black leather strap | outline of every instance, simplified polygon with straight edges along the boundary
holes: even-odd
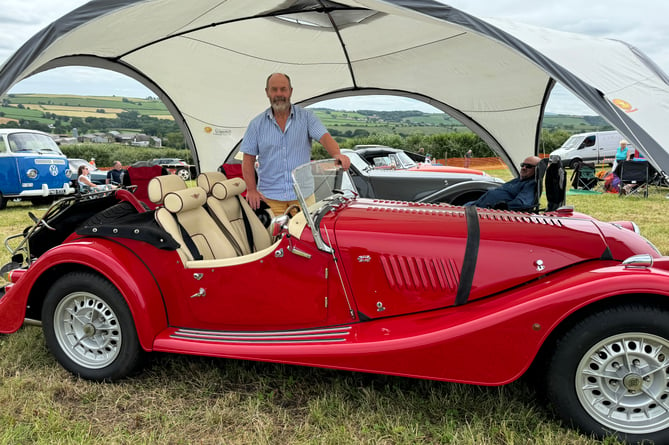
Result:
[[[467,238],[466,245],[461,273],[460,280],[455,300],[455,305],[461,305],[466,303],[470,294],[477,262],[478,253],[480,242],[480,228],[476,206],[466,206],[465,213],[467,225]]]
[[[202,254],[199,251],[190,236],[185,229],[177,219],[177,223],[179,227],[182,237],[194,260],[202,260],[203,258]]]
[[[248,243],[251,252],[255,252],[256,250],[254,242],[252,229],[250,223],[248,215],[247,215],[243,205],[242,205],[240,196],[236,195],[242,215],[244,225]]]

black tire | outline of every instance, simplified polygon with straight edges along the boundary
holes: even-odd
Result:
[[[576,169],[577,165],[583,162],[580,158],[573,158],[569,163],[569,167],[572,169]]]
[[[588,317],[568,331],[558,342],[553,355],[548,364],[546,375],[546,385],[547,395],[559,416],[568,424],[587,434],[593,434],[600,438],[613,435],[624,441],[633,443],[645,441],[658,444],[669,442],[669,313],[656,307],[630,304],[609,309]]]
[[[110,282],[95,274],[84,272],[74,272],[66,275],[57,280],[47,293],[42,309],[42,324],[47,345],[49,349],[63,367],[74,374],[89,380],[100,381],[114,381],[130,375],[142,365],[144,352],[140,346],[130,310],[120,293]]]
[[[4,197],[2,193],[0,193],[0,210],[4,210],[6,208],[7,204],[7,199]]]

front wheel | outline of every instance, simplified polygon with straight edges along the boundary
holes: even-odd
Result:
[[[100,276],[90,273],[70,273],[59,279],[48,291],[42,309],[42,323],[47,346],[62,366],[69,371],[83,378],[98,381],[111,381],[120,379],[129,375],[141,364],[143,352],[140,345],[129,308],[118,290],[109,282]]]
[[[669,443],[669,312],[650,306],[625,305],[603,311],[588,317],[570,330],[558,343],[554,354],[549,363],[547,375],[547,391],[549,399],[562,419],[584,432],[594,434],[601,438],[608,435],[616,435],[622,440],[631,442],[650,441],[657,443]]]

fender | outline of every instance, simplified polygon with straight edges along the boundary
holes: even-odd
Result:
[[[259,340],[243,342],[225,339],[226,335],[239,333],[222,332],[219,339],[211,332],[197,339],[181,335],[178,328],[169,328],[156,339],[155,350],[241,359],[277,362],[481,385],[501,385],[510,383],[526,372],[549,337],[558,326],[581,309],[608,298],[628,295],[631,302],[642,294],[669,297],[666,285],[669,274],[665,270],[628,269],[614,261],[591,261],[542,277],[521,288],[457,306],[400,317],[390,317],[336,326],[344,332],[340,342],[323,344],[299,339],[281,344]],[[290,331],[291,336],[300,337],[300,331]]]
[[[0,333],[12,333],[20,328],[25,317],[27,301],[30,294],[36,291],[35,286],[39,279],[53,269],[65,266],[76,266],[93,270],[105,277],[120,291],[127,303],[132,314],[141,345],[147,351],[152,349],[152,344],[156,334],[167,327],[167,318],[161,291],[151,270],[134,252],[131,244],[136,242],[121,243],[116,240],[97,238],[95,243],[88,242],[85,237],[75,242],[70,242],[54,247],[41,256],[16,283],[6,287],[7,291],[0,301]]]

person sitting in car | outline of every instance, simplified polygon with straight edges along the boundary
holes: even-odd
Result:
[[[513,210],[523,210],[531,208],[536,204],[537,194],[537,183],[535,177],[536,168],[541,158],[534,156],[530,156],[520,164],[521,168],[519,177],[507,182],[499,187],[488,191],[475,201],[469,202],[464,206],[474,206],[484,208],[506,209]]]

